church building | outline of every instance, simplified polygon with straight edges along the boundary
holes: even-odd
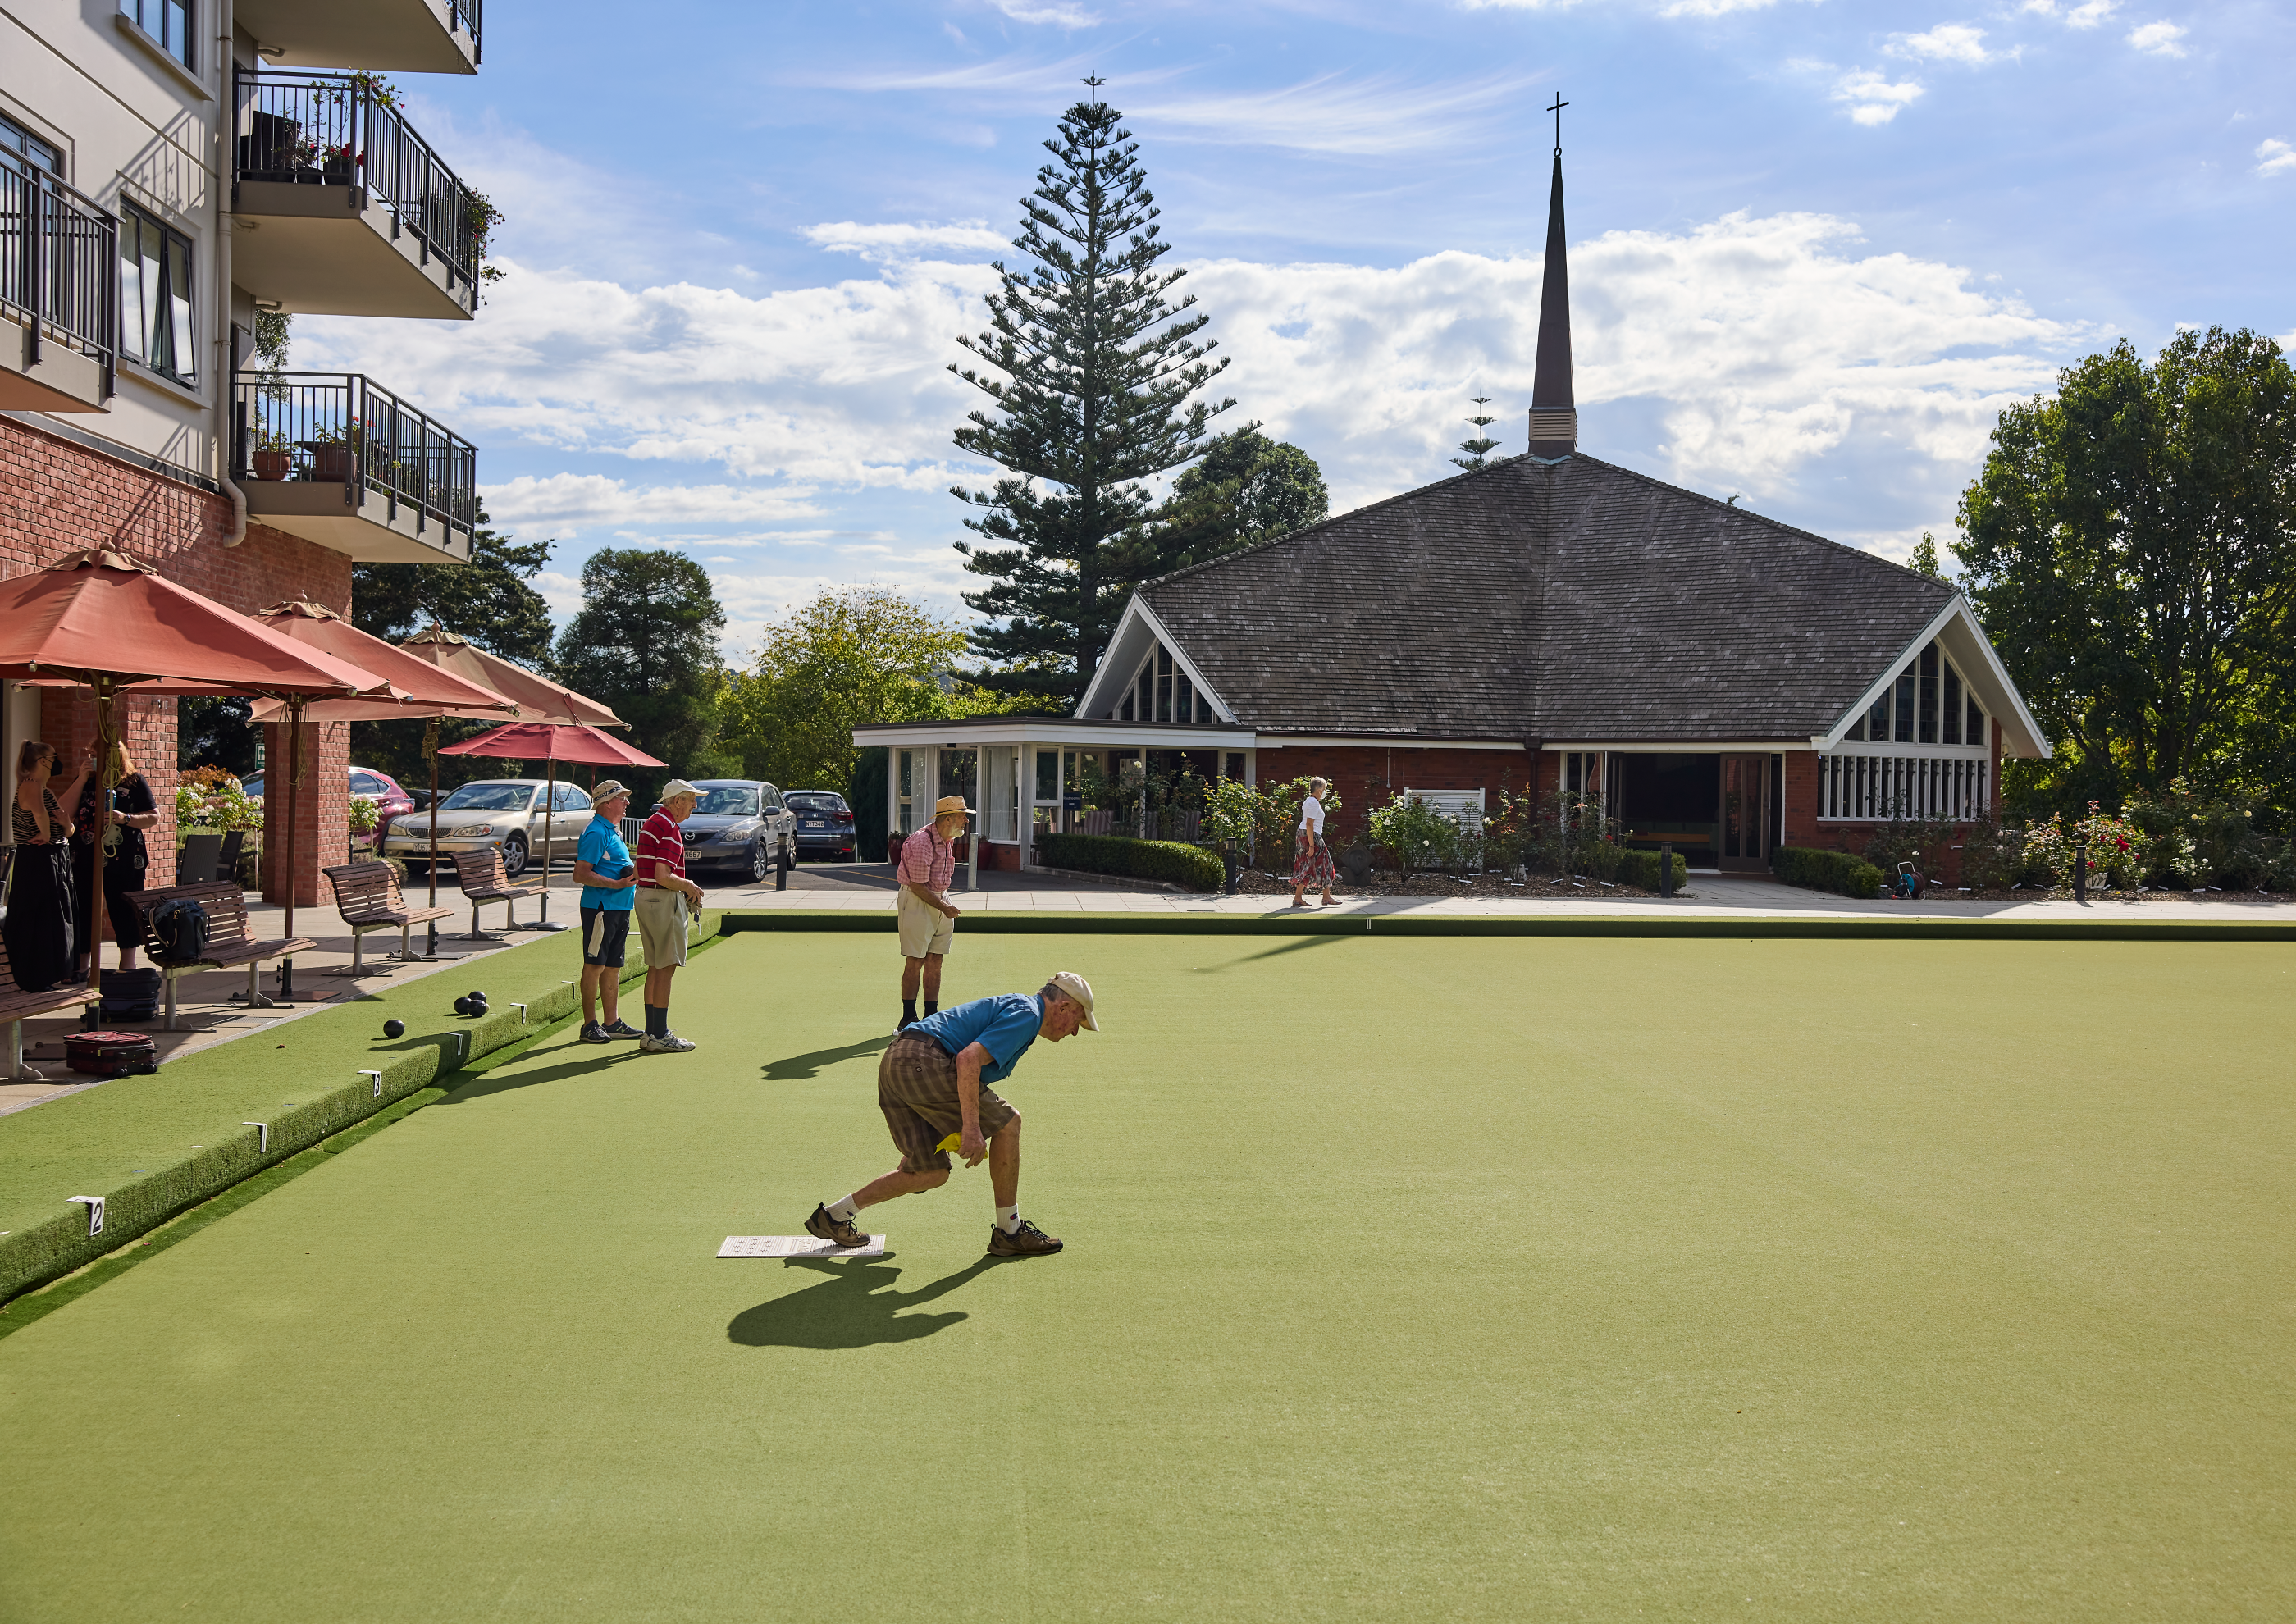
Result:
[[[914,828],[939,785],[958,777],[983,797],[984,866],[1025,866],[1027,824],[1068,826],[1080,759],[1096,757],[1109,783],[1130,762],[1277,782],[1317,774],[1335,783],[1344,805],[1332,833],[1345,843],[1374,805],[1406,790],[1471,816],[1500,790],[1588,793],[1636,847],[1669,842],[1697,868],[1763,872],[1781,844],[1859,849],[1891,812],[1964,820],[1996,808],[2003,759],[2046,756],[2050,747],[1964,598],[1948,586],[1871,554],[1603,461],[1580,450],[1572,377],[1560,148],[1555,154],[1528,452],[1146,583],[1134,595],[1072,717],[863,726],[856,742],[893,747],[891,825]]]

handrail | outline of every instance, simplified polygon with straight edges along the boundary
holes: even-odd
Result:
[[[407,230],[422,246],[425,261],[435,255],[447,262],[450,291],[460,279],[462,298],[474,308],[483,249],[476,196],[420,136],[371,76],[356,73],[291,72],[241,68],[234,72],[234,183],[282,183],[359,189],[391,211],[393,235]]]
[[[117,219],[111,213],[51,174],[0,155],[0,305],[23,316],[27,332],[25,365],[37,364],[43,339],[53,338],[95,359],[102,368],[104,398],[114,392],[119,327]]]
[[[358,508],[369,491],[383,496],[395,519],[401,504],[415,509],[418,536],[433,518],[452,529],[472,530],[476,519],[475,446],[362,374],[242,372],[235,375],[235,480],[341,483],[347,507]]]

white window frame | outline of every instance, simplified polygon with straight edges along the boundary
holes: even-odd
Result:
[[[119,263],[121,353],[155,375],[186,387],[196,387],[199,380],[196,265],[196,248],[189,236],[168,223],[159,212],[124,197],[120,203],[120,241],[124,250],[133,239],[136,250],[135,285],[131,285],[125,251]],[[188,361],[188,366],[161,365],[152,356],[157,322],[166,322],[169,344],[177,363]],[[147,315],[143,279],[146,267],[157,263],[163,285]],[[162,256],[155,262],[143,257],[143,239],[147,230],[159,234]],[[172,287],[174,250],[179,250],[185,288]]]

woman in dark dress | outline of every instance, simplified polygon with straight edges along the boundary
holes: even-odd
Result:
[[[29,740],[20,750],[11,824],[16,850],[11,875],[9,908],[1,931],[17,986],[28,991],[44,991],[70,980],[75,961],[70,835],[57,797],[48,787],[59,759],[52,745]],[[65,791],[76,798],[92,767],[92,759]]]
[[[144,888],[148,859],[144,832],[158,823],[156,800],[122,742],[119,750],[123,776],[111,791],[108,817],[98,816],[104,799],[100,775],[90,774],[77,804],[72,841],[75,890],[76,952],[81,975],[86,976],[94,929],[93,898],[94,843],[105,838],[104,898],[107,924],[119,949],[119,970],[132,971],[142,936],[142,919],[127,897]]]

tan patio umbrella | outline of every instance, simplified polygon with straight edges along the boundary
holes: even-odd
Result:
[[[360,695],[394,704],[405,695],[381,677],[293,639],[167,578],[129,555],[105,548],[70,553],[48,569],[0,582],[0,679],[84,684],[96,693],[100,784],[106,797],[121,778],[115,701],[120,693],[244,695],[282,699],[296,716],[311,699]],[[102,841],[97,841],[94,853],[90,990],[100,1001],[104,917]],[[293,938],[293,851],[297,762],[290,773],[286,935]],[[291,992],[291,961],[282,961],[282,994]]]

